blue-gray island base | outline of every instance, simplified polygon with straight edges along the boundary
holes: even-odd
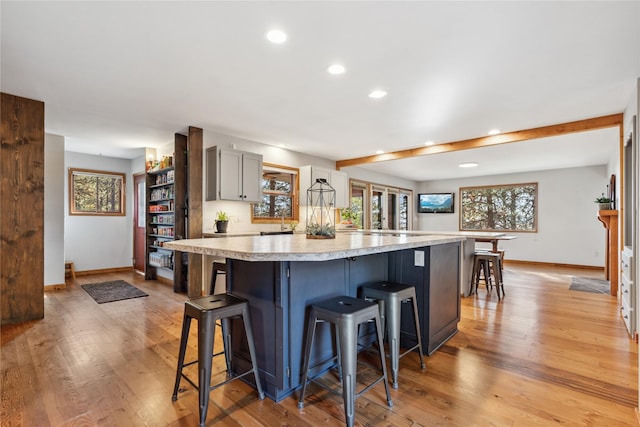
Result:
[[[333,296],[346,295],[358,297],[359,286],[380,281],[393,281],[414,285],[416,289],[424,352],[430,354],[457,332],[457,325],[460,318],[460,239],[453,238],[426,241],[412,243],[408,249],[397,249],[397,245],[384,245],[391,239],[402,238],[387,237],[374,248],[375,253],[317,261],[279,260],[273,261],[251,261],[229,257],[232,253],[227,252],[227,287],[233,294],[249,299],[258,364],[265,394],[277,402],[300,387],[306,327],[310,305]],[[311,364],[329,358],[333,351],[334,342],[328,328],[318,327]],[[401,325],[402,347],[409,347],[415,344],[413,321],[411,309],[404,310]],[[174,241],[178,250],[218,255],[215,249],[186,249],[190,242],[198,242],[206,239]],[[236,353],[249,355],[246,343],[240,343],[233,349]],[[304,238],[304,236],[265,236],[252,239],[281,239]],[[245,361],[237,356],[233,361],[237,370],[245,369]],[[233,328],[242,328],[241,322],[234,322]],[[239,253],[238,258],[247,257]]]

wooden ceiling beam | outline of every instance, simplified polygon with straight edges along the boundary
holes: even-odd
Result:
[[[336,161],[336,169],[349,166],[410,158],[421,156],[491,146],[522,141],[563,135],[567,134],[622,126],[623,113],[609,115],[571,122],[505,133],[497,135],[476,138],[422,147],[397,151],[381,154]]]

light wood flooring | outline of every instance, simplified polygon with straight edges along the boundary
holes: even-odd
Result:
[[[628,426],[637,425],[635,416],[638,392],[637,345],[630,339],[619,316],[616,297],[569,290],[570,276],[602,276],[601,272],[507,264],[505,271],[506,297],[499,303],[495,292],[489,297],[483,288],[477,296],[462,299],[462,317],[457,335],[426,360],[427,368],[421,372],[416,353],[400,360],[400,388],[392,391],[393,409],[387,408],[381,383],[356,400],[356,426]],[[45,319],[1,328],[1,359],[2,381],[0,416],[1,426],[196,426],[198,422],[198,393],[183,380],[184,391],[176,402],[171,401],[185,296],[173,293],[170,286],[130,273],[81,276],[67,283],[67,289],[45,293]],[[212,392],[206,425],[235,426],[344,426],[342,400],[314,385],[309,386],[305,409],[297,409],[297,394],[276,403],[268,399],[259,402],[253,389],[238,380]],[[98,305],[79,285],[123,278],[148,293],[148,297]],[[189,353],[194,355],[196,340],[191,339]],[[222,359],[214,365],[222,369]]]

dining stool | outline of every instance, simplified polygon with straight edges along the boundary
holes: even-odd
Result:
[[[480,274],[482,273],[487,291],[491,293],[494,281],[499,301],[501,298],[501,292],[503,297],[505,296],[504,288],[500,255],[499,253],[484,251],[476,251],[474,255],[474,267],[472,277],[476,295],[480,279]]]
[[[391,367],[392,387],[397,390],[398,386],[399,359],[416,349],[419,351],[420,363],[421,369],[425,369],[416,294],[415,287],[410,285],[391,282],[381,282],[363,286],[360,289],[361,298],[370,301],[377,302],[379,307],[383,331],[386,331],[386,335],[389,346],[389,357],[391,361]],[[402,304],[411,302],[413,314],[415,333],[417,344],[400,354],[400,336],[401,316]]]
[[[304,399],[307,383],[312,381],[330,392],[338,394],[340,392],[333,389],[309,375],[309,371],[337,359],[342,385],[342,393],[345,411],[346,425],[350,427],[354,425],[355,411],[355,399],[380,382],[384,382],[388,407],[393,406],[387,381],[387,373],[383,345],[383,341],[379,308],[376,304],[360,299],[347,296],[339,296],[311,305],[304,356],[302,386],[297,407],[302,409],[304,405]],[[375,321],[380,358],[382,375],[359,392],[356,391],[357,360],[358,346],[358,326],[369,321]],[[310,367],[311,354],[317,323],[329,322],[335,329],[336,337],[336,351],[332,358],[320,362]]]
[[[185,301],[185,306],[175,385],[171,399],[176,402],[181,378],[183,378],[199,391],[199,406],[200,426],[204,426],[207,414],[210,392],[232,381],[253,373],[259,400],[264,400],[264,395],[261,385],[255,353],[255,349],[248,301],[244,299],[231,294],[225,293]],[[252,368],[240,374],[227,371],[227,379],[215,385],[211,386],[212,359],[219,354],[224,354],[229,368],[231,356],[231,336],[228,332],[229,328],[229,320],[234,317],[242,317],[251,359]],[[195,318],[198,322],[198,359],[187,363],[184,362],[191,321]],[[217,354],[213,354],[215,331],[215,324],[217,320],[221,320],[223,327],[223,338],[226,342],[225,348],[230,350]],[[198,386],[183,372],[184,367],[198,363]]]
[[[71,276],[75,281],[76,277],[74,266],[74,263],[70,261],[65,261],[64,266],[65,264],[65,276],[66,278],[67,274]]]

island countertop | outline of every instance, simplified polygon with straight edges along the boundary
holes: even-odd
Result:
[[[284,235],[235,237],[230,239],[208,238],[179,240],[165,243],[166,248],[180,251],[247,261],[323,261],[436,245],[462,241],[466,238],[461,236],[430,234],[426,235],[414,235],[400,234],[392,235],[373,233],[337,233],[336,238],[332,239],[307,239],[305,234]]]

